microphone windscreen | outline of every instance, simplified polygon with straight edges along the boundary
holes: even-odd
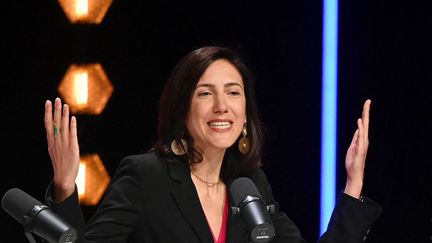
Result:
[[[262,198],[260,194],[253,181],[250,179],[246,177],[241,177],[237,179],[231,184],[230,190],[235,204],[237,206],[248,196],[255,196],[260,198],[261,199]]]
[[[43,204],[23,191],[17,188],[12,188],[5,193],[2,199],[2,207],[5,211],[22,224],[24,220],[24,216],[36,205],[43,205]]]

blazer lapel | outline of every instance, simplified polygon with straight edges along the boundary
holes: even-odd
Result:
[[[186,163],[182,163],[178,161],[169,161],[168,166],[169,174],[173,180],[177,181],[178,186],[170,192],[183,215],[190,226],[202,242],[207,243],[214,242],[208,223],[203,210],[200,203],[196,189],[191,179],[190,174],[189,168]]]

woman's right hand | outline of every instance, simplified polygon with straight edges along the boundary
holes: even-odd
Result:
[[[69,117],[69,106],[66,104],[62,105],[60,98],[56,98],[54,104],[54,109],[51,101],[47,100],[45,104],[45,113],[44,120],[48,146],[48,150],[52,163],[54,171],[54,178],[53,180],[55,188],[55,201],[60,202],[70,196],[75,191],[75,181],[78,172],[80,156],[79,155],[79,148],[77,134],[77,124],[75,116]]]

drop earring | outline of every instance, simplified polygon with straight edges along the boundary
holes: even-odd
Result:
[[[239,151],[243,154],[249,153],[248,152],[250,148],[250,146],[249,139],[245,136],[247,136],[247,128],[246,123],[245,123],[242,130],[242,136],[239,141],[238,145],[239,147]]]
[[[187,152],[185,151],[187,148],[186,142],[183,138],[181,139],[180,140],[181,144],[178,144],[175,138],[173,141],[172,141],[170,146],[171,150],[175,155],[180,156],[185,154]]]

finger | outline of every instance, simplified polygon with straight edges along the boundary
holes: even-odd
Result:
[[[61,102],[60,98],[56,98],[55,100],[54,107],[54,123],[52,129],[54,130],[54,134],[55,138],[57,138],[59,134],[56,133],[59,133],[62,131],[57,131],[54,129],[60,129],[61,127],[61,121],[62,111]],[[55,139],[58,140],[60,139]]]
[[[47,135],[49,136],[53,134],[53,123],[52,110],[52,106],[51,101],[47,100],[45,103],[45,107],[44,122]]]
[[[367,142],[368,136],[369,123],[370,113],[370,107],[371,101],[369,98],[365,103],[363,109],[362,118],[364,130],[363,134],[365,142],[366,140]]]
[[[361,118],[359,118],[358,120],[357,118],[358,134],[358,144],[362,144],[364,140],[364,130],[363,123]]]
[[[351,146],[352,146],[357,143],[359,131],[359,129],[356,129],[355,133],[354,134],[352,139]]]
[[[63,107],[61,122],[61,134],[63,141],[68,141],[69,135],[69,108],[67,104],[64,104]]]
[[[53,142],[53,120],[52,105],[51,101],[47,100],[45,103],[45,108],[44,121],[46,132],[48,146],[51,147]]]
[[[71,146],[73,146],[77,151],[79,148],[78,144],[77,131],[77,124],[76,117],[74,116],[72,116],[70,124],[70,132],[69,137],[70,135]],[[78,153],[79,155],[79,150]]]

